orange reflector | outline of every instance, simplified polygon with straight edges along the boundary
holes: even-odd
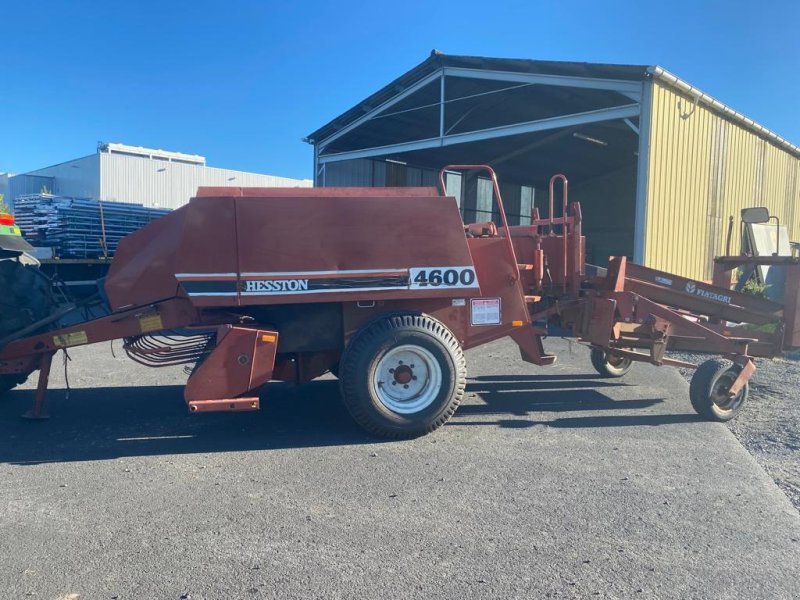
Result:
[[[0,225],[4,225],[11,226],[15,225],[15,218],[12,214],[0,213]]]
[[[524,325],[524,321],[520,320],[515,320],[511,323],[513,327],[520,327]]]
[[[274,343],[278,337],[274,334],[265,334],[261,336],[261,341],[263,342],[270,343]]]

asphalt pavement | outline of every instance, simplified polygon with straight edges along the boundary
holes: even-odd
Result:
[[[4,598],[92,599],[343,598],[692,598],[800,599],[800,514],[724,425],[698,421],[687,400],[687,384],[675,370],[639,365],[623,380],[601,380],[590,369],[587,349],[558,340],[546,340],[547,350],[559,354],[559,364],[541,369],[521,362],[514,345],[506,340],[469,352],[469,398],[446,427],[416,441],[382,442],[360,432],[339,402],[337,381],[326,378],[301,387],[270,383],[259,413],[189,415],[182,400],[181,369],[146,369],[111,353],[108,345],[74,349],[69,367],[70,396],[66,399],[62,362],[54,362],[48,422],[32,423],[18,419],[31,402],[33,382],[0,401],[0,587]]]

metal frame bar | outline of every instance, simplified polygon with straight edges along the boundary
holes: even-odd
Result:
[[[439,138],[444,137],[445,115],[445,76],[443,70],[440,79],[440,113],[439,134]]]
[[[646,242],[647,208],[649,185],[649,163],[653,81],[647,80],[640,84],[642,88],[642,99],[640,104],[639,125],[639,136],[636,189],[635,210],[634,242],[633,257],[635,264],[645,264],[646,260],[645,246]]]
[[[319,164],[318,157],[319,149],[317,145],[314,145],[313,150],[313,187],[319,187],[318,174],[319,176]]]
[[[443,70],[439,69],[404,90],[395,96],[339,130],[330,136],[320,141],[317,145],[321,151],[331,143],[337,139],[378,115],[407,97],[439,78],[443,78]]]
[[[554,129],[589,123],[621,119],[640,115],[640,107],[638,103],[625,105],[548,118],[516,124],[497,127],[390,145],[318,156],[318,161],[323,164],[333,162],[393,154],[447,146],[521,134]]]
[[[624,119],[625,124],[637,135],[639,135],[639,128],[635,125],[633,123],[630,119],[626,118],[627,119]]]
[[[573,87],[615,91],[635,100],[639,100],[642,91],[640,82],[636,81],[605,79],[599,79],[583,77],[511,72],[451,67],[444,67],[444,76],[462,77],[475,79],[494,80],[527,83],[532,83],[553,86]]]

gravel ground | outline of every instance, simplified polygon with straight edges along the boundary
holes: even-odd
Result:
[[[787,495],[795,507],[800,511],[800,404],[797,399],[800,386],[800,362],[794,354],[792,359],[758,359],[756,372],[751,380],[748,401],[739,416],[727,424],[728,427]],[[699,354],[675,353],[670,356],[698,364],[709,357]],[[678,369],[688,382],[694,371],[690,369]]]
[[[559,363],[543,369],[524,364],[515,345],[507,339],[469,351],[467,398],[448,425],[415,441],[389,442],[368,437],[354,425],[338,398],[338,382],[328,377],[300,387],[272,383],[265,388],[261,412],[188,415],[182,396],[186,375],[179,369],[147,369],[109,352],[107,344],[73,349],[69,375],[73,393],[65,395],[62,363],[54,365],[49,403],[50,421],[33,423],[18,419],[32,401],[35,378],[0,403],[0,597],[54,599],[275,599],[292,598],[382,600],[389,597],[427,600],[584,598],[676,600],[797,600],[800,596],[800,515],[753,457],[722,424],[700,421],[689,404],[686,383],[674,369],[638,365],[622,380],[603,380],[592,371],[585,348],[548,338],[545,348],[559,356]]]

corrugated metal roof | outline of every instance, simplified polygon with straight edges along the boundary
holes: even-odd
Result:
[[[307,136],[306,140],[310,142],[321,141],[360,117],[373,108],[377,107],[428,75],[444,67],[450,67],[515,72],[570,76],[634,81],[643,79],[646,75],[648,66],[559,61],[544,61],[540,60],[453,55],[447,55],[434,50],[426,60],[388,84],[352,108]]]
[[[654,77],[677,92],[693,99],[717,113],[796,156],[800,156],[800,148],[770,130],[691,85],[659,66],[592,63],[586,62],[546,61],[527,59],[481,57],[475,56],[447,55],[434,50],[427,59],[336,118],[307,136],[306,141],[313,143],[322,141],[427,76],[444,67],[450,67],[579,77],[636,81]]]

